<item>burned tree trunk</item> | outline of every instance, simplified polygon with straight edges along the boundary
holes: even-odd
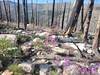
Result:
[[[0,20],[2,20],[2,6],[0,2]]]
[[[17,17],[18,24],[18,28],[20,28],[20,2],[19,1],[21,0],[18,0],[17,4],[17,8],[18,18]]]
[[[8,25],[9,19],[8,14],[6,6],[5,0],[3,0],[4,7],[6,15],[7,23]]]
[[[61,27],[63,30],[64,26],[64,22],[66,9],[66,3],[65,1],[64,8],[62,19],[62,25]]]
[[[16,14],[17,11],[16,4],[15,0],[14,0],[14,4],[15,14],[15,19],[14,17],[16,23],[17,20],[17,12]]]
[[[25,4],[26,2],[25,7],[26,5],[26,14],[27,24],[29,24],[28,12],[28,7],[27,0],[26,0]]]
[[[71,0],[70,2],[67,13],[67,18],[66,22],[68,22],[70,12],[71,8]]]
[[[37,0],[36,1],[36,9],[35,7],[36,11],[36,17],[35,15],[36,19],[36,27],[38,24],[38,13],[37,15],[38,11],[37,9],[38,3],[37,5]]]
[[[54,19],[54,15],[55,7],[55,0],[53,0],[53,3],[52,14],[51,26],[53,26]]]
[[[24,17],[24,27],[26,31],[27,25],[27,20],[26,13],[27,15],[26,8],[26,0],[23,0],[23,5]]]
[[[48,4],[47,8],[46,12],[47,10],[46,14],[47,18],[47,25],[49,28],[49,5],[48,0],[47,0],[47,4]]]
[[[84,29],[83,40],[83,41],[86,45],[88,42],[88,32],[89,28],[92,15],[92,13],[94,5],[94,0],[90,0],[89,6],[88,9],[87,20],[87,24]]]
[[[33,11],[34,13],[33,8],[33,0],[31,0],[31,6],[32,12],[31,23],[35,23],[34,22],[34,18]],[[34,25],[35,24],[33,24],[33,25]]]
[[[80,30],[83,34],[84,30],[84,26],[82,25],[84,25],[83,21],[84,15],[84,3],[82,4],[81,13],[81,29]]]
[[[98,53],[99,45],[100,33],[100,15],[99,17],[96,29],[94,38],[92,46],[92,48],[97,55]]]
[[[72,33],[77,22],[81,8],[82,4],[83,4],[83,0],[75,0],[75,1],[71,15],[65,30],[64,35],[68,35]]]
[[[8,2],[9,14],[9,20],[11,23],[11,12],[10,5],[10,1]]]

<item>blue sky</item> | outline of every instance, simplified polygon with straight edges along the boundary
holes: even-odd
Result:
[[[41,3],[46,3],[47,1],[51,3],[54,1],[52,0],[33,0],[35,4],[36,2]],[[63,0],[64,3],[65,2],[71,2],[69,1],[73,2],[75,0]],[[100,4],[100,0],[95,0],[96,5],[97,4]],[[56,2],[61,2],[62,0],[56,0]],[[28,3],[32,2],[30,1],[32,0],[28,0]],[[84,1],[87,3],[86,1],[89,1],[87,0]],[[14,1],[14,0],[10,0],[13,1]],[[23,0],[19,0],[21,1]],[[18,0],[15,0],[16,1]]]

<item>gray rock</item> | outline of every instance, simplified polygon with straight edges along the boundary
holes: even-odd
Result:
[[[34,65],[33,67],[32,63],[25,62],[18,65],[18,67],[22,68],[22,70],[28,73],[32,73],[34,70]]]
[[[49,65],[47,64],[41,64],[40,67],[40,72],[39,70],[40,75],[47,75],[47,72],[49,68]]]
[[[22,33],[23,30],[17,30],[16,33]]]
[[[100,75],[100,66],[97,70],[98,75]]]
[[[34,25],[32,24],[27,24],[27,30],[28,30],[32,31],[34,27]]]
[[[40,36],[42,36],[46,37],[50,35],[51,34],[47,32],[43,32],[41,33],[37,33],[34,35],[42,37]]]
[[[21,44],[21,48],[22,52],[26,55],[29,55],[30,51],[30,50],[32,47],[32,42],[28,42],[24,43],[22,46]]]
[[[58,47],[54,47],[51,49],[57,53],[65,53],[66,49],[65,49]]]
[[[79,43],[81,41],[76,37],[68,37],[58,36],[57,38],[58,42],[63,43],[68,43],[66,42],[73,43],[71,42]]]
[[[71,65],[64,67],[63,71],[63,75],[80,75],[80,73],[78,69],[79,69],[79,66],[74,64],[72,65]]]

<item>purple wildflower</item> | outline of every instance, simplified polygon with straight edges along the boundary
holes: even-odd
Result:
[[[92,73],[96,72],[97,68],[97,65],[92,65],[88,68],[91,70],[91,74]]]
[[[45,42],[44,40],[45,45],[51,45],[55,47],[56,45],[57,47],[56,36],[54,35],[50,35],[52,36],[48,36],[45,40]]]
[[[89,72],[89,69],[86,67],[81,67],[79,71],[81,72],[79,73],[86,74]]]
[[[71,61],[66,58],[64,60],[64,66],[68,66],[71,65]]]

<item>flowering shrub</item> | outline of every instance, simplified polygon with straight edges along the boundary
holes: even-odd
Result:
[[[71,61],[66,58],[64,60],[64,64],[63,62],[64,66],[68,66],[71,65]]]
[[[77,69],[77,70],[80,74],[81,75],[100,75],[100,70],[99,72],[100,68],[100,63],[95,63],[93,64],[92,64],[88,66],[83,66],[75,64],[77,65],[75,66],[79,66]],[[68,69],[69,67],[70,69],[72,64],[73,66],[75,63],[66,58],[63,59],[65,60],[61,60],[58,58],[56,58],[53,63],[57,65],[57,66],[61,66],[58,64],[62,63],[62,65]],[[72,68],[73,70],[73,67]],[[70,72],[69,71],[69,73],[70,73]]]
[[[46,46],[50,45],[48,46],[53,46],[53,47],[57,46],[56,37],[55,35],[50,35],[52,36],[48,36],[45,40],[44,42]]]
[[[100,66],[100,64],[98,63],[91,65],[87,67],[81,67],[79,71],[80,71],[80,73],[85,75],[88,74],[93,75],[91,74],[96,75],[100,75],[97,71]]]

